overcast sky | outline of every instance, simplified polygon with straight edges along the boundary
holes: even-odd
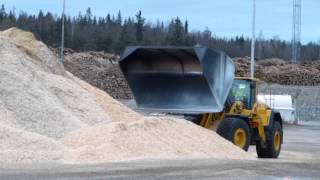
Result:
[[[72,15],[77,15],[80,11],[85,12],[87,7],[91,7],[94,15],[100,16],[104,16],[108,13],[117,13],[120,9],[124,17],[135,15],[138,10],[142,10],[143,14],[149,21],[154,22],[158,19],[162,20],[166,22],[171,19],[178,16],[183,20],[188,19],[191,30],[203,30],[207,27],[216,35],[220,37],[232,37],[239,35],[251,36],[252,8],[252,0],[160,0],[117,0],[113,1],[103,0],[67,0],[67,14]],[[281,39],[290,40],[292,36],[292,0],[257,0],[257,36],[261,31],[265,38],[277,36]],[[317,42],[320,40],[320,0],[302,0],[302,42],[305,43],[310,41]],[[37,13],[41,10],[45,11],[49,11],[60,14],[62,7],[62,0],[0,0],[0,4],[5,4],[8,9],[16,8],[16,12],[23,11],[30,13]]]

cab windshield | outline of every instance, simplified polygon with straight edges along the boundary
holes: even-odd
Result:
[[[243,102],[246,108],[249,109],[251,108],[252,104],[252,96],[251,85],[251,81],[247,80],[235,80],[233,84],[230,92],[228,98],[229,103],[233,104],[234,103],[237,101],[239,101]]]

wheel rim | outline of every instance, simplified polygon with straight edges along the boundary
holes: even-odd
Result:
[[[234,144],[239,147],[243,149],[245,147],[246,143],[246,138],[247,140],[246,134],[244,129],[240,128],[238,129],[237,129],[234,135]]]
[[[279,151],[280,149],[281,143],[281,139],[280,132],[278,131],[276,131],[274,137],[274,147],[276,151]]]

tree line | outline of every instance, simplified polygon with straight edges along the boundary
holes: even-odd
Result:
[[[90,50],[97,51],[103,51],[115,53],[120,53],[124,50],[125,46],[132,45],[151,45],[155,46],[159,45],[170,46],[187,46],[202,45],[217,49],[224,51],[231,57],[244,57],[250,55],[251,39],[243,36],[236,36],[233,38],[223,38],[215,36],[209,29],[202,31],[189,31],[189,25],[188,21],[182,21],[179,17],[172,19],[168,24],[162,21],[152,22],[147,22],[143,16],[141,11],[137,12],[133,17],[124,18],[119,10],[117,15],[108,14],[104,17],[100,17],[94,16],[90,8],[88,8],[85,13],[80,13],[75,17],[65,16],[65,47],[80,51],[86,51]],[[11,27],[17,27],[21,29],[33,32],[37,38],[52,47],[59,47],[61,39],[61,27],[62,17],[49,12],[44,13],[42,10],[36,15],[23,12],[16,14],[14,10],[7,11],[3,4],[0,9],[0,30],[4,30]],[[256,41],[256,59],[279,58],[287,60],[291,59],[291,43],[280,39],[276,37],[269,39],[262,38],[264,34],[260,33]],[[319,44],[313,43],[309,43],[305,45],[301,45],[301,60],[313,60],[320,59]]]

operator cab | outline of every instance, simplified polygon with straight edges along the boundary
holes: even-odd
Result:
[[[252,109],[254,104],[256,100],[256,84],[257,80],[248,78],[236,78],[233,83],[232,87],[228,96],[228,101],[227,99],[228,104],[232,105],[233,104],[237,101],[243,102],[246,109]]]

